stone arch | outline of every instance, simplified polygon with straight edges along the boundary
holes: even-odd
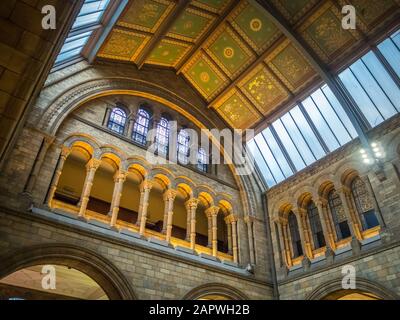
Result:
[[[386,151],[386,158],[390,160],[398,158],[400,154],[400,132],[398,132],[398,133],[391,137],[387,142],[385,147]]]
[[[87,145],[86,148],[88,152],[89,153],[93,156],[97,156],[100,152],[100,145],[97,141],[97,140],[90,136],[86,134],[78,133],[79,134],[74,134],[68,137],[63,141],[63,145],[67,147],[73,147],[74,145],[82,143]]]
[[[173,181],[173,188],[178,188],[180,184],[181,185],[185,186],[186,191],[187,190],[191,190],[188,192],[190,192],[192,196],[197,197],[198,195],[198,193],[196,191],[196,183],[187,177],[183,176],[177,176],[179,177],[175,177]]]
[[[147,177],[149,174],[151,170],[151,166],[143,159],[139,157],[133,156],[134,157],[129,157],[125,160],[124,160],[122,164],[122,168],[127,171],[129,168],[133,168],[137,170],[143,177]]]
[[[168,189],[172,184],[175,178],[172,172],[169,170],[165,168],[161,167],[155,167],[151,169],[148,178],[151,179],[159,179],[163,184],[166,189]]]
[[[205,296],[212,295],[216,295],[225,297],[231,300],[249,300],[249,298],[243,293],[237,289],[231,286],[225,284],[215,283],[208,283],[210,284],[205,284],[195,288],[189,291],[181,300],[195,300],[200,299]]]
[[[356,283],[357,289],[352,292],[366,292],[371,293],[385,300],[399,300],[400,298],[397,294],[388,289],[382,285],[376,282],[362,278],[356,277]],[[320,285],[309,294],[306,298],[306,300],[321,300],[330,295],[343,290],[342,285],[342,278],[338,278],[324,283]]]
[[[138,299],[128,281],[119,269],[111,262],[95,252],[83,247],[69,244],[42,244],[21,249],[8,253],[1,257],[2,264],[0,266],[0,279],[21,269],[36,265],[45,264],[57,264],[71,267],[86,274],[99,284],[110,299],[119,300],[131,300]]]

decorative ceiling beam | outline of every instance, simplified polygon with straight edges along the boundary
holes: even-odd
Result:
[[[342,85],[335,76],[331,74],[327,66],[320,59],[301,36],[293,29],[279,11],[274,8],[267,0],[248,0],[261,10],[265,10],[265,13],[268,17],[285,35],[307,59],[308,61],[319,75],[326,83],[330,88],[342,106],[352,123],[357,133],[364,148],[371,150],[364,126],[362,122],[358,117],[355,107],[347,95]]]
[[[175,21],[188,6],[191,1],[183,0],[179,0],[175,8],[171,14],[166,18],[151,38],[146,46],[142,51],[136,62],[138,69],[142,69],[141,68],[151,53],[155,48],[161,39],[165,36],[172,26]]]
[[[281,36],[274,42],[275,43],[260,55],[242,72],[240,74],[237,78],[233,81],[216,97],[209,103],[208,108],[212,107],[213,104],[221,98],[233,88],[242,80],[261,63],[265,60],[268,55],[279,45],[285,40],[285,37]],[[276,75],[273,72],[274,76]]]
[[[186,57],[178,64],[176,68],[177,72],[175,72],[179,75],[183,70],[189,59],[200,51],[204,43],[209,36],[218,28],[220,24],[227,20],[230,15],[240,2],[240,0],[234,0],[224,12],[224,13],[219,16],[212,24],[208,31],[204,33],[193,47],[186,55]]]

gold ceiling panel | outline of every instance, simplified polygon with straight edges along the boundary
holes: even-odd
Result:
[[[118,19],[117,25],[125,27],[142,31],[154,33],[159,27],[173,9],[175,7],[175,3],[170,1],[164,0],[135,0],[131,1],[130,5],[119,20]]]
[[[103,45],[98,54],[99,57],[125,61],[134,61],[138,55],[146,45],[150,38],[150,37],[139,33],[122,30],[114,28],[106,41]]]
[[[188,44],[168,39],[162,39],[151,53],[146,61],[146,63],[150,64],[154,64],[169,67],[175,67],[183,58],[191,48],[192,46],[188,45]]]
[[[218,13],[218,14],[222,13],[231,2],[233,0],[193,0],[191,4],[200,8],[214,13]]]
[[[245,129],[254,126],[257,122],[261,120],[261,117],[257,111],[249,104],[244,96],[236,89],[233,89],[225,95],[222,99],[215,103],[215,108],[221,116],[232,128],[239,129]]]
[[[250,64],[256,58],[248,47],[234,32],[227,24],[224,24],[215,32],[208,39],[204,46],[206,51],[217,65],[232,79],[234,78]]]
[[[242,91],[247,97],[258,109],[263,115],[267,115],[273,111],[278,106],[289,98],[290,94],[285,87],[281,85],[274,75],[269,71],[265,65],[261,63],[248,74],[244,79],[239,82],[239,86]]]
[[[341,54],[350,49],[360,38],[360,34],[355,30],[343,30],[341,23],[342,15],[334,4],[329,1],[323,5],[301,26],[299,30],[302,36],[308,43],[311,47],[324,62],[328,62],[332,61]]]
[[[296,92],[306,84],[310,82],[314,78],[316,74],[310,64],[306,59],[289,40],[285,40],[267,57],[266,62],[271,69],[292,92]]]
[[[319,0],[270,0],[273,4],[291,24],[294,24],[302,18],[305,14],[309,12],[318,1],[323,2]]]

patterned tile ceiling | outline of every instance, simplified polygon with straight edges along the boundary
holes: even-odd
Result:
[[[203,97],[208,106],[213,108],[231,127],[238,128],[254,127],[267,118],[273,112],[284,106],[302,90],[319,79],[311,64],[302,53],[269,18],[267,12],[253,0],[193,0],[189,1],[167,0],[130,0],[130,1],[98,53],[98,57],[121,61],[130,61],[140,67],[144,64],[172,68],[185,77],[190,85]],[[295,0],[269,0],[268,3],[284,18],[301,40],[305,41],[327,68],[336,67],[338,62],[359,47],[366,37],[374,35],[384,23],[392,22],[400,10],[400,0]],[[341,6],[352,3],[358,11],[357,30],[344,30],[341,26]]]

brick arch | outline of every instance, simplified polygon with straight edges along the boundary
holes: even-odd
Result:
[[[104,291],[107,295],[109,299],[118,300],[130,300],[137,299],[137,297],[128,281],[118,268],[110,261],[95,252],[83,247],[69,244],[42,244],[28,247],[7,253],[0,258],[2,262],[0,266],[0,279],[21,269],[42,264],[51,264],[68,266],[82,272],[94,280]]]
[[[350,290],[346,293],[365,292],[371,293],[385,300],[399,300],[400,298],[397,294],[388,289],[382,285],[376,282],[362,278],[356,277],[356,286],[357,290]],[[341,294],[340,292],[343,291],[342,284],[342,278],[338,278],[324,283],[320,285],[309,294],[306,298],[306,300],[322,300],[330,295],[336,294],[339,299]],[[341,295],[344,296],[344,294]]]
[[[227,298],[231,300],[249,300],[249,298],[243,293],[237,289],[231,286],[225,284],[219,283],[208,283],[210,284],[205,284],[195,288],[189,291],[181,300],[196,300],[200,299],[205,296],[210,295],[219,295]]]

